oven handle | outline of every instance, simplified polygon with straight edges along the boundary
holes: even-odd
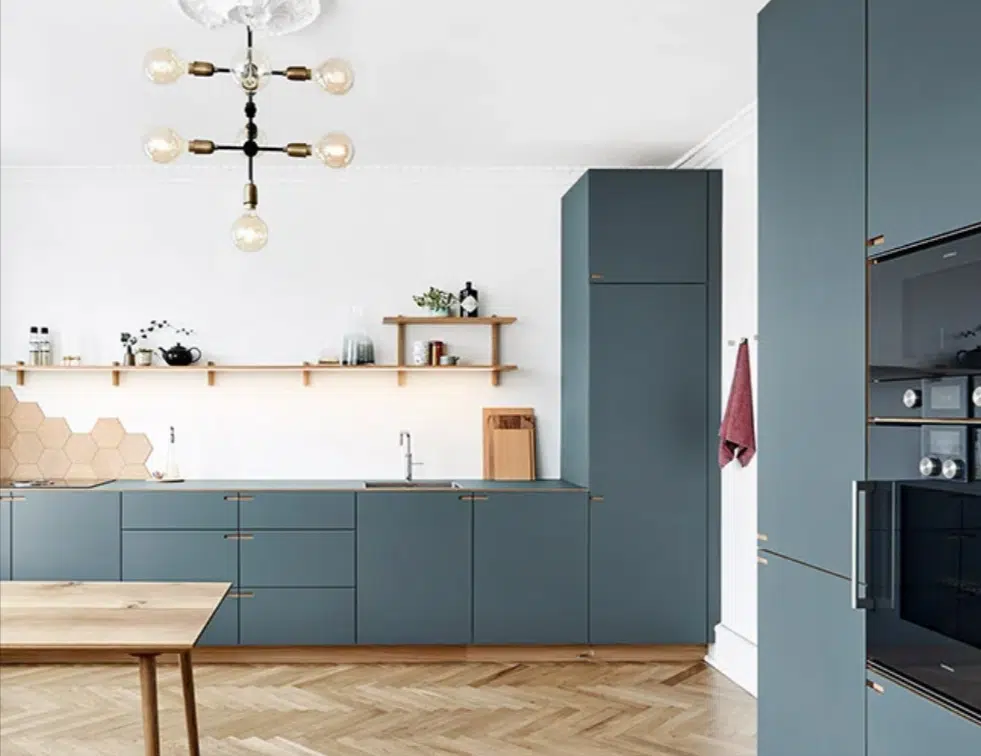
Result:
[[[851,577],[850,581],[851,607],[855,610],[865,610],[871,608],[872,603],[869,598],[860,596],[859,565],[860,557],[859,550],[861,537],[865,537],[864,518],[860,515],[867,510],[866,495],[869,489],[869,484],[864,481],[852,481],[851,521]]]
[[[891,493],[890,512],[890,536],[889,540],[890,546],[890,600],[889,609],[897,610],[897,600],[899,573],[898,557],[899,553],[898,541],[900,536],[898,514],[898,492],[894,486]]]

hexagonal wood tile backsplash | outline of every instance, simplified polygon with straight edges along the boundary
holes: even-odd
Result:
[[[100,418],[88,433],[73,432],[64,418],[47,418],[36,402],[19,402],[11,387],[0,387],[0,479],[81,479],[96,478],[145,479],[150,477],[146,464],[153,447],[145,434],[128,433],[117,418]]]

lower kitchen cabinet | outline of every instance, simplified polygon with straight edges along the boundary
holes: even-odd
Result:
[[[15,580],[72,581],[116,581],[120,579],[120,493],[89,491],[40,491],[32,490],[13,495],[11,525],[11,577]]]
[[[850,581],[767,552],[761,552],[766,562],[758,565],[759,611],[758,648],[758,756],[865,756],[865,613],[851,609]]]
[[[975,756],[981,753],[981,724],[974,723],[879,675],[869,672],[868,681],[878,687],[867,689],[867,756],[924,756],[931,753],[940,756]]]
[[[122,580],[127,581],[164,581],[228,582],[233,584],[231,594],[235,594],[238,580],[238,541],[234,532],[157,530],[146,531],[128,530],[122,532]],[[238,599],[231,596],[225,598],[203,634],[199,645],[235,646],[238,641]]]
[[[240,623],[240,644],[248,646],[285,646],[350,645],[355,643],[355,622],[354,615],[355,593],[353,588],[247,588],[241,589],[239,601]]]
[[[588,631],[587,590],[588,579],[587,558],[587,492],[513,492],[478,494],[474,496],[473,592],[473,642],[477,644],[586,644]]]
[[[11,501],[5,498],[0,500],[0,580],[9,580],[11,571]]]
[[[357,501],[357,639],[359,644],[467,644],[471,643],[472,500],[471,495],[458,492],[418,492],[392,491],[358,494]]]

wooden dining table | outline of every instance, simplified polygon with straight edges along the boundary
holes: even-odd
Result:
[[[4,652],[30,652],[42,662],[46,652],[62,659],[74,653],[119,652],[136,657],[139,663],[145,752],[147,756],[160,756],[160,735],[157,690],[157,660],[159,655],[176,653],[180,668],[189,751],[192,756],[200,755],[191,652],[230,587],[230,583],[61,582],[32,582],[0,581],[0,662]]]

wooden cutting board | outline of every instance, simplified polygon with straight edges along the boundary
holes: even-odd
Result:
[[[536,422],[533,408],[483,408],[483,477],[489,480],[534,480],[536,476]]]

